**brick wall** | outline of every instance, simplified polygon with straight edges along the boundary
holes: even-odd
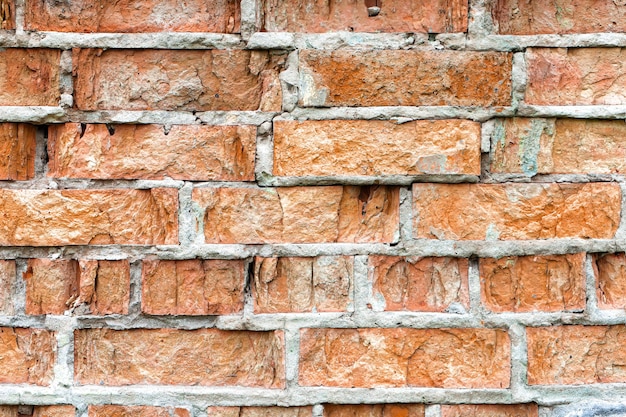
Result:
[[[582,0],[545,2],[525,0],[218,0],[212,1],[0,0],[0,416],[77,417],[361,417],[543,417],[568,415],[570,409],[619,410],[626,393],[626,229],[623,222],[626,161],[626,15],[625,1]]]

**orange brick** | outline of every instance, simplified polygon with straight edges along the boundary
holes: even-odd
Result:
[[[508,388],[510,378],[510,348],[508,335],[505,331],[489,329],[416,329],[404,328],[378,329],[303,329],[301,333],[299,383],[304,386],[355,387],[369,388],[374,387],[407,387],[468,388]]]
[[[16,14],[15,9],[15,0],[0,0],[0,29],[6,30],[10,30],[15,29],[15,18]]]
[[[332,120],[328,121],[274,121],[274,175],[285,176],[320,176],[339,175],[362,176],[369,175],[480,174],[480,123],[462,120],[422,120],[400,124],[390,121],[364,120]]]
[[[56,345],[55,334],[47,330],[28,328],[12,328],[2,327],[0,331],[0,383],[21,384],[48,385],[53,379],[53,369],[56,358]]]
[[[15,313],[14,298],[14,289],[17,283],[16,264],[14,260],[0,260],[0,314],[5,315],[12,315]]]
[[[246,270],[244,260],[196,260],[170,261],[147,260],[143,262],[142,277],[142,311],[148,314],[159,315],[194,315],[227,314],[242,312],[244,299],[244,286]]]
[[[90,405],[88,408],[88,417],[189,417],[190,413],[187,409],[170,407],[138,406],[103,405]]]
[[[175,329],[140,329],[120,331],[105,329],[75,330],[74,360],[75,380],[81,384],[94,384],[120,386],[136,384],[226,386],[231,385],[271,388],[285,388],[283,335],[279,332],[224,331],[213,329],[203,329],[190,331]]]
[[[598,306],[602,309],[626,309],[626,254],[622,253],[614,253],[612,254],[595,254],[593,257],[593,262],[597,283],[596,289]]]
[[[252,290],[254,302],[254,312],[259,313],[292,312],[306,312],[347,311],[352,300],[354,258],[349,256],[320,256],[307,258],[301,257],[279,258],[256,258],[254,268],[254,278],[252,282]]]
[[[486,307],[492,311],[499,312],[566,311],[581,311],[585,309],[586,295],[585,289],[586,281],[584,269],[586,255],[583,253],[569,255],[505,257],[498,259],[490,258],[480,259],[479,263],[481,287],[481,298]]]
[[[0,154],[2,157],[0,160],[0,180],[27,180],[34,178],[34,168],[36,141],[36,129],[34,126],[20,123],[0,123]]]
[[[219,407],[208,407],[207,412],[209,417],[312,417],[312,407],[261,407],[257,406],[243,407]]]
[[[11,246],[44,246],[100,244],[178,244],[178,189],[159,188],[148,190],[116,189],[96,190],[22,190],[4,189],[0,190],[0,204],[3,208],[4,221],[0,226],[0,245]]]
[[[59,76],[60,51],[49,49],[30,49],[8,48],[0,51],[0,106],[58,106],[60,98]]]
[[[324,417],[354,417],[358,416],[379,417],[424,417],[425,413],[424,405],[420,404],[387,404],[365,405],[346,405],[326,404],[324,407]]]
[[[230,50],[134,50],[110,49],[105,51],[96,49],[74,50],[74,95],[76,107],[81,110],[175,110],[198,111],[221,110],[249,110],[280,111],[282,106],[282,94],[278,75],[283,57],[264,51]]]
[[[330,242],[392,242],[399,226],[399,189],[395,187],[375,186],[314,186],[310,187],[288,187],[259,189],[253,188],[199,188],[193,190],[193,199],[204,211],[204,234],[207,243],[278,243],[282,242],[301,243]]]
[[[414,236],[418,238],[453,240],[494,240],[572,238],[613,238],[620,222],[621,192],[618,184],[604,183],[566,184],[547,184],[534,183],[528,184],[413,184]]]
[[[6,405],[4,406],[0,406],[0,417],[75,417],[76,413],[74,406],[68,405],[35,406],[16,406]]]
[[[537,404],[531,403],[529,404],[518,404],[496,405],[489,404],[483,405],[472,405],[468,404],[456,405],[441,405],[441,417],[538,417],[538,408]]]
[[[301,93],[301,105],[322,107],[343,106],[503,106],[511,104],[511,81],[512,59],[511,53],[491,52],[429,51],[411,50],[389,50],[379,51],[347,50],[327,51],[306,49],[300,51],[300,75],[303,82]]]
[[[368,260],[369,280],[372,284],[374,298],[378,301],[384,301],[385,311],[414,311],[443,312],[450,307],[452,303],[457,303],[468,309],[469,305],[468,274],[469,262],[464,258],[432,257],[400,257],[372,255]]]

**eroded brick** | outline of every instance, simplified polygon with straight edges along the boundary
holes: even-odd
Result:
[[[74,406],[68,405],[31,406],[25,405],[9,405],[7,406],[0,406],[0,417],[75,417],[76,413]]]
[[[88,417],[189,417],[190,415],[189,410],[182,408],[146,406],[132,406],[110,405],[90,405],[88,408]]]
[[[5,315],[13,315],[15,312],[15,290],[17,277],[16,268],[16,264],[14,260],[0,260],[0,314]]]
[[[257,406],[235,407],[220,407],[216,406],[207,408],[207,413],[209,417],[312,417],[312,407],[308,406],[298,407],[265,407]]]
[[[0,383],[46,385],[52,381],[54,364],[56,359],[56,341],[54,333],[43,329],[25,328],[14,328],[2,327],[0,331]]]
[[[0,0],[0,29],[6,30],[10,30],[15,29],[15,16],[16,18],[15,9],[15,0]]]
[[[0,123],[0,157],[0,180],[27,180],[34,178],[34,168],[36,141],[36,130],[35,126],[19,123]]]
[[[538,404],[530,403],[528,404],[485,404],[475,405],[471,404],[449,405],[441,405],[441,416],[444,417],[538,417]]]
[[[603,254],[595,254],[593,257],[593,262],[596,278],[596,290],[598,306],[602,309],[622,309],[626,308],[626,253]]]
[[[360,416],[367,417],[424,417],[425,413],[424,405],[420,404],[385,404],[363,405],[347,405],[325,404],[323,417],[356,417]]]
[[[59,76],[60,50],[44,49],[35,49],[8,48],[0,51],[0,106],[58,106],[60,98]]]

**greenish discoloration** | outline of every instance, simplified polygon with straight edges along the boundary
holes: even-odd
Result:
[[[520,165],[522,170],[525,175],[532,176],[536,175],[538,170],[538,164],[537,159],[539,154],[540,148],[541,137],[547,127],[546,119],[533,119],[530,124],[530,128],[524,132],[525,134],[520,137],[518,154],[520,161]]]
[[[567,5],[562,5],[559,1],[555,1],[556,15],[556,19],[559,25],[564,29],[568,30],[573,28],[574,22],[566,16],[572,16],[573,10]]]

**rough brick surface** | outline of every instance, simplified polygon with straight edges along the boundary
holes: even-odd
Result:
[[[252,406],[248,407],[208,407],[207,412],[209,416],[214,417],[312,417],[312,407],[308,406],[298,407],[261,407]]]
[[[47,330],[30,328],[15,328],[1,327],[0,332],[0,383],[47,385],[52,381],[54,364],[56,359],[55,351],[56,347],[55,334]]]
[[[300,103],[305,106],[435,106],[446,105],[469,106],[505,106],[511,103],[511,81],[512,57],[510,53],[492,52],[464,52],[407,50],[363,51],[350,50],[328,51],[307,50],[300,51],[301,90]]]
[[[10,48],[0,51],[0,106],[58,106],[60,98],[59,76],[60,51],[51,49],[29,49]]]
[[[31,259],[28,263],[28,268],[23,277],[26,283],[26,313],[39,315],[42,314],[60,314],[69,309],[69,305],[72,301],[72,297],[79,293],[79,275],[77,262],[72,260]]]
[[[371,417],[424,417],[425,413],[423,404],[387,404],[365,405],[346,405],[326,404],[324,407],[324,417],[354,417],[358,416]]]
[[[321,256],[313,258],[264,258],[256,257],[254,267],[254,278],[252,282],[252,290],[255,312],[262,313],[284,312],[337,311],[347,311],[352,301],[354,258],[346,256]]]
[[[538,417],[538,408],[536,404],[531,403],[529,404],[495,405],[471,405],[467,404],[459,405],[443,405],[441,408],[441,416],[444,417]]]
[[[480,124],[464,120],[417,121],[401,124],[385,121],[337,121],[278,121],[274,123],[274,175],[289,176],[303,176],[348,175],[353,176],[376,175],[461,174],[480,174]]]
[[[306,386],[363,387],[396,387],[411,386],[449,388],[505,388],[509,386],[510,372],[510,349],[508,334],[502,330],[480,329],[305,329],[301,331],[299,379],[300,384]]]
[[[36,143],[36,129],[33,125],[13,123],[0,123],[0,154],[2,157],[0,160],[0,180],[27,180],[33,178],[34,174],[34,166]]]
[[[0,407],[0,417],[75,417],[76,413],[75,407],[70,405],[33,406],[18,406],[4,405]]]
[[[88,417],[189,417],[190,415],[189,411],[183,408],[144,406],[130,406],[108,405],[92,405],[88,407]]]
[[[612,238],[616,232],[620,217],[621,193],[618,185],[603,183],[583,184],[413,184],[414,220],[414,236],[419,238],[459,240],[493,240],[569,238]]]
[[[0,260],[0,314],[5,315],[11,315],[15,313],[15,300],[14,289],[16,285],[17,276],[16,273],[16,264],[14,260]]]
[[[626,308],[626,253],[622,253],[606,254],[598,254],[593,256],[593,264],[597,282],[597,298],[599,307],[605,309],[618,308],[622,309]]]
[[[281,242],[302,243],[327,242],[392,242],[398,229],[399,215],[399,191],[397,187],[374,186],[357,187],[353,186],[318,186],[314,187],[286,187],[271,189],[239,188],[202,188],[193,190],[193,199],[204,211],[204,234],[207,243],[277,243]]]
[[[4,30],[8,30],[15,29],[15,4],[14,0],[0,0],[0,29]]]
[[[75,104],[79,110],[176,110],[198,111],[219,110],[252,110],[281,111],[282,96],[278,75],[283,57],[263,51],[225,50],[117,50],[83,49],[74,51]]]
[[[208,260],[156,261],[149,260],[143,262],[142,273],[142,310],[146,313],[156,315],[204,315],[229,314],[241,311],[243,307],[245,275],[245,262],[241,260]]]
[[[49,126],[48,152],[50,159],[48,175],[55,177],[106,179],[163,179],[167,177],[184,180],[211,180],[244,181],[254,180],[254,167],[256,126],[235,126],[177,125],[168,127],[156,125],[118,125],[90,124],[85,126],[75,123]]]
[[[74,364],[76,382],[83,384],[99,384],[119,386],[133,384],[206,385],[216,386],[231,385],[272,388],[283,388],[285,383],[282,332],[254,332],[205,329],[191,331],[175,329],[144,329],[117,331],[106,329],[88,329],[75,331]]]
[[[469,260],[463,258],[429,257],[424,258],[414,257],[368,256],[368,275],[373,288],[373,303],[382,303],[384,311],[418,311],[445,312],[453,303],[469,309],[468,279]]]

